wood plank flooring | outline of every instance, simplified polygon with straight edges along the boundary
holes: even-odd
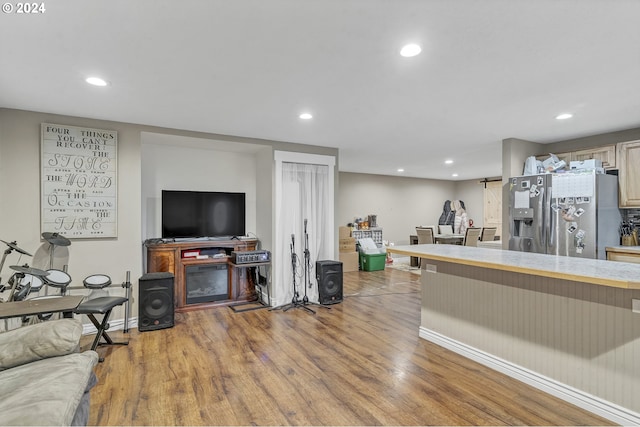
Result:
[[[608,421],[417,337],[420,312],[419,276],[405,271],[388,269],[377,272],[353,272],[344,274],[344,301],[327,309],[315,307],[316,315],[295,308],[286,312],[262,310],[237,313],[226,307],[176,314],[176,327],[157,331],[141,332],[134,329],[127,334],[117,331],[109,332],[113,338],[130,337],[130,346],[99,347],[98,351],[106,360],[95,369],[100,383],[92,391],[89,423],[93,425],[611,425]],[[90,337],[83,337],[83,346],[90,346]]]

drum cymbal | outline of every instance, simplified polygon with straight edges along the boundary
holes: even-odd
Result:
[[[9,267],[16,271],[28,274],[30,274],[34,276],[46,276],[50,273],[49,272],[35,268],[27,266],[26,264],[22,266],[17,265],[13,265]]]
[[[60,246],[69,246],[71,243],[69,239],[63,236],[58,233],[53,232],[43,232],[42,237],[48,242],[53,245]]]
[[[0,241],[4,243],[12,249],[15,250],[20,253],[24,254],[28,256],[33,256],[17,246],[15,241],[13,242],[7,242],[3,240],[0,240]]]

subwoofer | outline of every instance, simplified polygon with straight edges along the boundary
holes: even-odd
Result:
[[[148,331],[174,327],[174,274],[166,272],[146,273],[139,279],[138,316],[138,327],[139,331]]]
[[[316,278],[318,283],[319,299],[319,303],[325,305],[338,303],[343,300],[343,267],[342,262],[338,261],[324,260],[316,262]]]

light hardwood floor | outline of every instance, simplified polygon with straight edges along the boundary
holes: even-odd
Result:
[[[157,331],[139,332],[135,328],[126,334],[116,330],[109,334],[114,338],[129,336],[130,346],[99,347],[98,352],[106,358],[95,370],[100,381],[91,394],[90,424],[95,425],[609,425],[608,421],[417,337],[420,312],[419,275],[388,268],[384,271],[344,273],[344,301],[327,309],[316,307],[315,315],[298,308],[286,312],[262,310],[235,314],[230,308],[217,308],[176,315],[176,327]],[[83,345],[90,345],[90,337],[84,337]]]

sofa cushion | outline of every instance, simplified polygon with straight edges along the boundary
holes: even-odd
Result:
[[[92,350],[81,353],[73,353],[68,355],[40,360],[0,372],[0,425],[71,425],[74,415],[92,376],[93,368],[98,363],[98,354]]]
[[[77,319],[60,319],[36,324],[6,332],[0,334],[0,371],[41,359],[69,354],[78,351],[79,342],[82,334],[82,323]]]

